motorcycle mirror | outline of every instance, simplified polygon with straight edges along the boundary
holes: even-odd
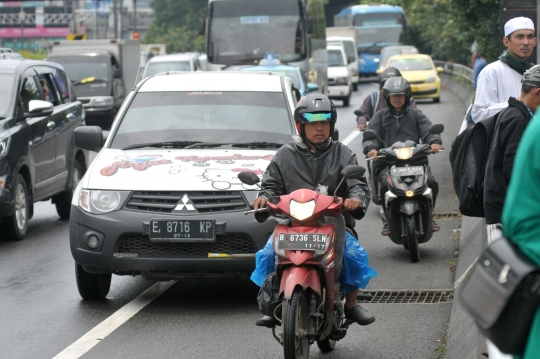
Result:
[[[363,140],[374,140],[378,139],[378,135],[375,131],[371,130],[365,130],[363,134]]]
[[[354,114],[357,116],[361,116],[365,115],[365,111],[361,109],[358,109],[354,111]]]
[[[255,185],[260,182],[260,180],[258,176],[255,173],[251,172],[242,172],[238,174],[238,177],[242,183],[252,186],[253,185]]]
[[[359,179],[365,174],[366,170],[364,167],[357,165],[347,165],[341,172],[344,178],[349,179]]]
[[[444,125],[442,124],[435,124],[433,125],[432,125],[429,131],[430,134],[442,134],[440,133],[444,132]]]

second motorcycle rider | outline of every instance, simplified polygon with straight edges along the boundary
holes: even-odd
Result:
[[[329,98],[321,94],[311,94],[299,100],[294,115],[295,122],[299,128],[300,136],[293,136],[293,141],[280,148],[264,173],[261,185],[262,191],[252,204],[254,209],[265,208],[269,196],[278,196],[290,193],[298,189],[308,188],[325,195],[335,195],[343,198],[345,211],[343,213],[347,227],[345,241],[355,241],[354,246],[363,253],[364,263],[348,259],[349,253],[345,252],[343,258],[344,263],[341,290],[346,297],[345,314],[347,319],[351,319],[361,325],[368,325],[375,321],[374,316],[355,302],[361,285],[364,288],[370,278],[376,275],[375,271],[368,266],[367,255],[354,236],[348,232],[353,232],[355,220],[363,218],[370,201],[369,189],[365,180],[348,179],[338,192],[334,193],[342,178],[341,171],[348,165],[358,165],[355,153],[340,142],[332,140],[337,114],[335,107]],[[256,273],[258,278],[265,278],[267,269],[260,266],[260,255],[270,256],[272,263],[275,252],[262,249],[258,254]],[[274,318],[266,316],[256,322],[260,326],[273,326],[278,323]],[[344,272],[356,273],[357,278],[348,278]],[[358,268],[349,268],[354,265]]]

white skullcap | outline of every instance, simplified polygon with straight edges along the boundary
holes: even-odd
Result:
[[[531,19],[524,17],[518,17],[508,20],[504,27],[505,33],[505,37],[506,37],[513,32],[517,30],[524,29],[529,29],[534,31],[535,30],[533,21]]]

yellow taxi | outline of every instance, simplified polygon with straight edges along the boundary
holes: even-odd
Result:
[[[421,54],[409,54],[407,55],[396,55],[388,58],[385,68],[393,67],[397,68],[401,73],[402,77],[406,79],[411,86],[412,94],[415,99],[425,99],[432,98],[437,104],[440,100],[441,85],[438,73],[443,71],[443,67],[436,67],[429,55]]]

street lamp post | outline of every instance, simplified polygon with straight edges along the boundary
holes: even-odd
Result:
[[[24,44],[23,40],[24,32],[24,23],[26,18],[26,14],[24,11],[23,6],[21,1],[21,6],[20,11],[18,15],[19,22],[21,26],[21,49],[23,49],[23,44]]]

